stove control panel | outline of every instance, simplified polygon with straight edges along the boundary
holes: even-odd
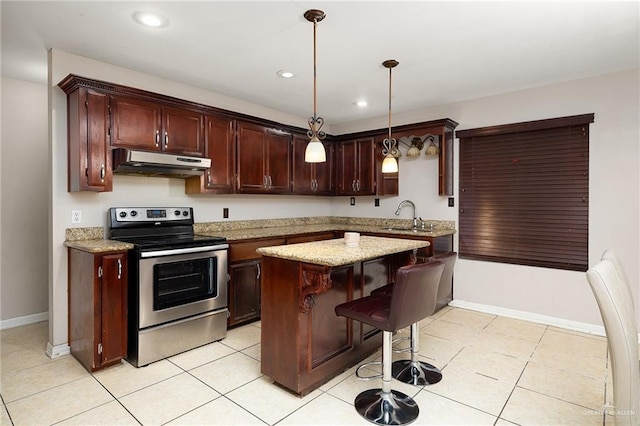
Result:
[[[193,220],[193,209],[189,207],[145,207],[139,208],[113,208],[112,211],[115,212],[115,217],[117,222],[165,222],[181,220]]]

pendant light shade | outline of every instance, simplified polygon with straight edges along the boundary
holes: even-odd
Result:
[[[305,149],[305,162],[314,163],[326,162],[326,154],[324,146],[321,141],[325,136],[325,132],[320,129],[324,123],[324,119],[317,116],[316,105],[317,105],[316,84],[316,33],[317,23],[325,18],[325,13],[320,10],[312,9],[305,12],[304,16],[308,21],[313,22],[314,29],[313,36],[313,116],[308,119],[309,128],[308,135],[310,140]]]
[[[382,173],[395,173],[399,171],[398,167],[398,163],[395,157],[394,158],[391,154],[387,154],[384,159],[382,163]]]
[[[387,60],[382,63],[384,67],[389,69],[389,96],[388,119],[388,137],[383,140],[383,148],[382,152],[385,156],[382,165],[382,173],[394,173],[399,172],[397,158],[399,152],[396,139],[391,137],[391,96],[392,68],[396,67],[399,63],[397,60]]]
[[[312,137],[312,138],[307,145],[305,151],[305,162],[312,163],[318,163],[326,161],[326,153],[325,148],[322,142],[316,137]]]

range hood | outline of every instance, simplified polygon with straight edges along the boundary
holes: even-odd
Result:
[[[164,153],[141,151],[119,148],[113,150],[113,173],[120,174],[184,178],[201,175],[211,166],[211,160],[206,158]]]

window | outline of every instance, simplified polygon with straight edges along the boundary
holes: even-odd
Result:
[[[457,131],[456,135],[460,140],[459,233],[459,254],[461,258],[580,271],[586,271],[588,264],[588,235],[589,123],[594,122],[594,113],[575,116]]]

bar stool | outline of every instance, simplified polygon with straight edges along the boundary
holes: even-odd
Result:
[[[411,356],[410,360],[399,360],[392,363],[392,377],[404,383],[421,386],[435,384],[442,380],[442,373],[438,368],[426,362],[419,360],[419,321],[410,326],[410,337],[401,338],[394,341],[400,340],[409,339],[411,343],[409,348],[393,350],[398,353],[411,352]],[[441,261],[444,265],[444,270],[439,280],[437,287],[436,300],[425,300],[429,311],[428,316],[432,315],[436,310],[451,291],[451,286],[454,266],[457,256],[457,252],[449,252],[439,255],[430,257],[427,262]],[[392,283],[379,288],[371,292],[372,295],[390,295],[392,291],[394,284]]]
[[[404,425],[412,422],[418,417],[419,409],[413,398],[401,392],[391,389],[392,333],[420,321],[433,311],[437,294],[437,285],[444,269],[444,264],[438,261],[400,267],[395,275],[395,283],[390,296],[385,294],[371,295],[335,306],[335,314],[365,323],[382,330],[383,334],[382,363],[382,387],[363,391],[355,399],[354,405],[358,413],[370,422],[382,425]],[[433,303],[424,303],[431,299]]]

